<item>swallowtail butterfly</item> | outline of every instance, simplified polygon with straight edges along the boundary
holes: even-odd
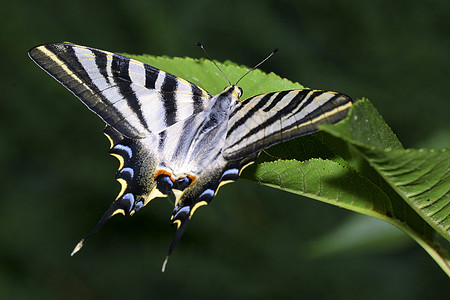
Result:
[[[28,52],[32,60],[69,90],[106,123],[104,133],[111,143],[110,154],[118,158],[120,163],[116,176],[121,185],[121,191],[90,234],[77,245],[72,253],[78,252],[88,237],[95,232],[114,214],[132,215],[157,197],[176,196],[171,221],[178,228],[169,249],[168,257],[184,232],[189,221],[198,208],[211,202],[221,185],[238,180],[241,170],[255,161],[260,151],[277,143],[317,131],[319,124],[335,123],[345,118],[353,101],[346,95],[331,91],[305,89],[275,92],[254,96],[241,101],[242,88],[231,84],[220,94],[213,96],[200,87],[183,79],[133,59],[113,53],[87,47],[63,43],[51,43],[38,46]]]

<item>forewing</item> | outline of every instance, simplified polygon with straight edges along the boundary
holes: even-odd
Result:
[[[347,96],[338,92],[304,89],[270,93],[256,96],[246,99],[237,105],[230,116],[227,136],[223,153],[224,157],[229,160],[235,160],[248,156],[274,144],[317,131],[320,124],[330,124],[338,122],[347,116],[348,111],[352,104],[352,100]]]
[[[208,92],[185,80],[138,61],[114,53],[76,45],[61,43],[53,43],[35,47],[29,51],[29,56],[42,68],[79,98],[87,107],[98,115],[109,125],[128,138],[142,138],[154,133],[158,133],[170,126],[202,110],[206,107],[211,96]]]

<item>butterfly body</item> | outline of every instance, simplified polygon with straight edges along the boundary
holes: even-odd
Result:
[[[170,254],[197,208],[211,202],[221,185],[237,180],[242,169],[255,161],[260,151],[274,144],[317,131],[320,124],[335,123],[345,118],[353,100],[338,92],[306,89],[268,93],[241,100],[242,90],[237,86],[231,85],[218,95],[212,96],[205,90],[183,79],[127,57],[102,50],[64,43],[54,43],[38,46],[30,50],[29,55],[37,64],[67,88],[106,123],[105,133],[111,144],[109,152],[120,160],[116,177],[122,188],[117,197],[89,235],[78,244],[73,253],[77,252],[88,237],[99,229],[114,214],[132,215],[155,198],[175,195],[175,202],[171,220],[178,228],[169,250]]]

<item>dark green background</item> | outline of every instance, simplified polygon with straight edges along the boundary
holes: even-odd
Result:
[[[40,0],[36,1],[9,1],[0,7],[1,98],[0,187],[0,299],[64,299],[185,298],[231,299],[247,298],[270,299],[276,296],[311,299],[446,299],[450,290],[448,278],[420,247],[399,235],[400,243],[379,242],[364,248],[312,259],[307,245],[339,227],[355,214],[328,205],[243,181],[224,187],[211,206],[199,210],[172,256],[165,274],[159,270],[174,232],[168,221],[172,208],[167,200],[154,201],[132,218],[114,217],[74,258],[68,255],[80,238],[90,230],[120,190],[114,179],[117,161],[107,155],[108,142],[102,135],[103,124],[68,92],[31,62],[25,53],[34,45],[54,41],[69,41],[110,51],[157,55],[203,57],[203,53],[193,43],[203,41],[212,57],[252,66],[277,46],[281,51],[261,67],[306,86],[341,91],[355,98],[369,97],[406,147],[450,147],[449,97],[450,69],[449,1],[312,1],[124,1],[58,1]]]

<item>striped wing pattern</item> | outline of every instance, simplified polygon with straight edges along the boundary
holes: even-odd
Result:
[[[72,254],[76,253],[83,245],[85,240],[94,233],[114,214],[132,215],[155,198],[173,195],[176,203],[170,220],[178,227],[169,250],[169,255],[184,232],[189,221],[197,208],[210,203],[222,185],[237,180],[242,169],[256,160],[259,151],[276,143],[317,131],[320,124],[338,122],[346,116],[353,100],[337,92],[305,89],[262,94],[240,101],[242,90],[234,85],[228,87],[220,94],[213,96],[201,88],[183,79],[127,57],[97,49],[62,43],[54,43],[38,46],[30,50],[29,55],[37,64],[67,88],[106,123],[105,134],[111,142],[110,154],[118,158],[119,166],[116,176],[122,187],[120,193],[90,234],[79,243]]]
[[[30,57],[42,68],[73,93],[90,109],[102,118],[105,123],[113,127],[121,133],[130,138],[141,137],[160,132],[169,126],[190,116],[202,110],[206,107],[211,96],[204,90],[191,83],[138,61],[116,54],[91,48],[60,43],[38,46],[30,51]]]
[[[229,120],[229,129],[227,133],[226,144],[223,154],[227,159],[232,160],[244,157],[268,147],[274,144],[317,131],[320,124],[333,124],[345,118],[349,108],[352,104],[352,100],[346,95],[331,91],[305,89],[270,93],[256,96],[246,99],[238,104],[234,109]]]

